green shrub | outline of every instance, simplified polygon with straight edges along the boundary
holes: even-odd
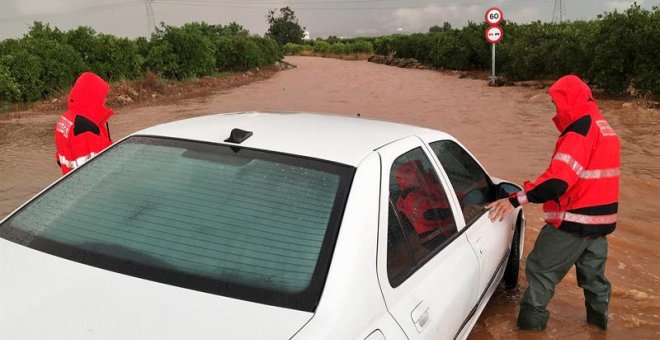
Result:
[[[439,32],[430,34],[430,50],[429,55],[432,65],[439,68],[445,68],[459,70],[464,70],[470,68],[470,56],[467,44],[459,38],[458,32],[454,30]]]
[[[141,51],[138,46],[137,41],[130,40],[126,38],[118,38],[111,35],[103,34],[98,34],[92,29],[88,27],[81,27],[66,32],[66,42],[75,49],[77,53],[81,56],[85,66],[85,69],[96,73],[106,80],[133,79],[143,75],[143,66],[146,53]],[[144,42],[147,39],[142,38]]]
[[[151,71],[164,78],[176,78],[179,73],[180,75],[178,57],[169,41],[157,40],[151,42],[145,61],[146,67]]]
[[[158,72],[163,72],[162,75],[169,78],[182,79],[190,77],[199,77],[213,74],[218,71],[215,69],[216,61],[214,45],[212,40],[203,32],[208,29],[208,25],[201,23],[193,23],[178,27],[163,25],[152,35],[152,47],[147,59],[147,65],[152,66],[159,65],[161,69],[155,68],[151,70]],[[159,54],[153,53],[157,51],[166,53],[163,57],[164,61],[159,61]]]
[[[164,78],[179,79],[212,75],[222,71],[240,70],[271,65],[283,57],[283,53],[272,39],[252,36],[240,25],[233,23],[225,26],[202,23],[192,23],[177,27],[163,25],[149,38],[126,39],[106,34],[99,34],[89,27],[80,27],[64,32],[36,21],[28,33],[21,40],[11,39],[0,42],[0,101],[32,101],[70,88],[77,77],[84,71],[91,71],[110,81],[124,79],[135,79],[151,71]]]
[[[303,50],[303,45],[291,43],[288,43],[284,45],[284,54],[289,55],[298,55],[302,54]]]
[[[505,38],[496,46],[497,70],[514,80],[523,80],[559,77],[568,74],[575,74],[610,92],[623,92],[631,87],[643,94],[660,94],[660,13],[660,9],[646,10],[635,4],[623,13],[611,12],[594,21],[584,22],[545,23],[537,22],[522,25],[508,22],[501,23]],[[372,45],[376,54],[393,55],[400,58],[414,58],[423,63],[437,67],[461,70],[468,69],[489,69],[491,61],[490,52],[491,47],[484,39],[485,24],[470,24],[459,30],[449,28],[426,34],[396,35],[376,38]]]
[[[633,87],[645,95],[656,94],[660,94],[660,10],[656,10],[646,17],[646,22],[639,31],[637,37],[638,41],[635,61],[632,73],[632,83]]]
[[[248,38],[239,38],[235,41],[238,43],[238,50],[241,57],[238,64],[235,65],[235,69],[240,70],[247,70],[251,68],[258,67],[261,59],[259,47],[255,41]]]
[[[279,47],[275,41],[269,38],[256,37],[252,37],[253,40],[256,41],[260,51],[260,62],[259,67],[274,65],[273,64],[277,61],[281,60],[284,56],[283,52]]]
[[[660,56],[659,48],[660,44],[660,9],[656,8],[652,12],[642,9],[635,4],[623,13],[614,12],[606,14],[597,24],[593,53],[594,59],[590,70],[593,77],[593,81],[606,90],[612,92],[621,92],[631,86],[645,93],[660,93],[660,68],[659,64]]]
[[[12,78],[8,68],[4,65],[0,64],[0,103],[6,103],[18,101],[21,99],[21,93],[18,85],[16,81]]]
[[[348,50],[347,49],[347,45],[341,42],[337,42],[335,43],[330,45],[328,53],[329,52],[330,54],[339,55],[346,54]]]
[[[217,67],[220,71],[231,71],[236,69],[243,64],[242,57],[242,48],[240,47],[241,41],[247,39],[244,37],[236,37],[220,36],[215,41],[215,51]]]
[[[352,42],[348,42],[349,47],[351,53],[366,53],[370,54],[373,53],[373,47],[372,43],[366,40],[362,39],[359,39]]]
[[[327,40],[318,39],[312,43],[312,51],[317,54],[324,55],[345,55],[361,53],[373,53],[374,49],[373,45],[370,41],[361,38],[357,39],[340,39],[334,36],[330,36]],[[303,48],[295,54],[300,54],[304,48],[302,45],[297,45]]]
[[[10,91],[14,94],[7,98],[12,98],[17,101],[33,101],[42,98],[44,84],[42,78],[42,65],[38,57],[34,56],[24,49],[18,49],[9,54],[0,56],[0,64],[6,70],[7,76],[11,81],[5,84],[6,91]],[[12,83],[16,85],[17,91],[10,90],[13,86]]]
[[[321,40],[318,40],[314,42],[313,49],[314,52],[323,54],[325,53],[329,53],[331,44],[325,41]]]
[[[57,29],[53,29],[36,21],[25,37],[20,42],[21,48],[39,60],[40,68],[41,96],[46,96],[54,94],[71,85],[84,69],[84,64],[81,57],[74,48],[66,43],[66,35]],[[22,89],[23,97],[35,98],[31,90],[27,95]],[[19,74],[10,68],[10,71],[15,78],[23,78]]]

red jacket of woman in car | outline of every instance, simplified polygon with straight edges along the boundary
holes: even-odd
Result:
[[[434,179],[432,174],[425,174],[421,173],[421,163],[417,160],[406,162],[399,166],[395,174],[400,193],[396,203],[396,208],[403,213],[418,235],[434,231],[438,231],[442,234],[450,234],[454,229],[453,217],[443,189]]]
[[[81,165],[107,147],[112,144],[108,129],[107,122],[114,112],[105,106],[105,100],[109,90],[109,85],[95,73],[85,72],[78,78],[67,98],[68,110],[60,116],[55,127],[56,159],[61,168],[63,175]]]
[[[600,113],[589,87],[576,76],[565,76],[556,82],[548,91],[556,107],[556,114],[553,120],[560,134],[554,150],[550,165],[535,181],[524,183],[524,191],[516,194],[510,200],[515,207],[526,202],[542,203],[546,222],[566,231],[589,237],[595,237],[608,234],[615,230],[618,206],[620,155],[620,143],[617,135]]]

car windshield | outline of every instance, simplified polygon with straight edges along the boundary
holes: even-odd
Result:
[[[0,225],[0,236],[14,242],[61,257],[117,272],[177,286],[261,303],[313,312],[321,295],[354,169],[349,166],[302,157],[228,146],[175,139],[137,136],[129,138],[111,148],[50,188]]]

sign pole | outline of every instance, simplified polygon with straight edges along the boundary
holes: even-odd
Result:
[[[490,81],[491,86],[496,86],[495,60],[496,52],[496,44],[501,41],[504,32],[499,25],[503,20],[503,13],[500,8],[494,7],[490,7],[486,12],[484,16],[486,22],[489,26],[485,32],[485,38],[487,42],[491,44],[492,58],[491,56],[492,65],[491,70],[492,68],[491,83]]]
[[[496,86],[495,69],[495,45],[502,40],[502,36],[504,35],[504,31],[502,29],[499,25],[504,19],[504,13],[502,13],[502,10],[496,7],[490,7],[486,12],[486,14],[484,14],[484,18],[489,26],[486,30],[486,41],[490,43],[491,47],[491,67],[490,86]]]
[[[496,85],[495,65],[495,54],[496,44],[493,43],[492,46],[492,70],[491,85],[494,86]]]

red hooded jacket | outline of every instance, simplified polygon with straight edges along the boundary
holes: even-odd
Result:
[[[61,168],[63,175],[83,164],[108,146],[112,144],[107,125],[108,120],[114,112],[105,106],[105,100],[109,90],[109,85],[102,79],[94,73],[86,72],[79,77],[68,96],[67,100],[69,109],[59,118],[54,130],[56,146],[56,159]]]
[[[403,213],[423,242],[440,234],[444,236],[448,236],[455,230],[455,226],[449,205],[447,201],[446,196],[442,188],[432,174],[423,174],[421,170],[422,166],[420,160],[414,160],[403,163],[399,166],[395,174],[395,178],[400,190],[400,194],[396,202],[396,208]]]
[[[577,77],[572,75],[560,78],[548,91],[556,107],[556,114],[552,119],[560,133],[549,167],[533,182],[525,182],[524,191],[516,194],[509,200],[515,206],[529,202],[543,203],[546,222],[560,229],[587,237],[596,237],[608,234],[615,230],[618,206],[620,163],[620,143],[617,135],[600,113],[588,86]]]

